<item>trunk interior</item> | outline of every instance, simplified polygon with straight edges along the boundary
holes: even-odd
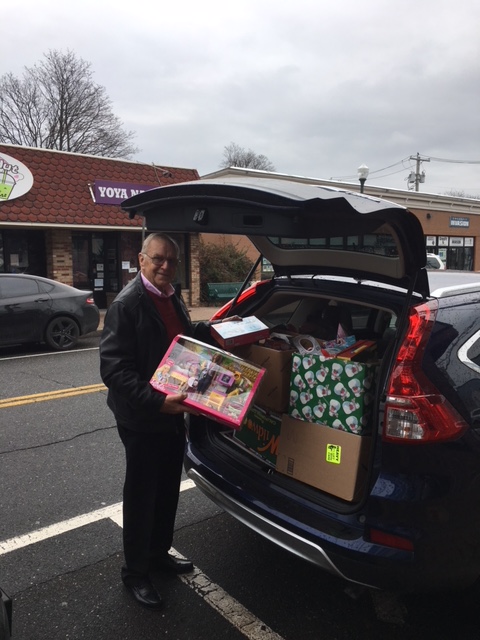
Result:
[[[223,461],[232,466],[279,485],[311,502],[345,513],[359,508],[375,478],[375,468],[379,461],[373,452],[381,434],[381,402],[400,336],[399,324],[406,305],[406,291],[363,284],[345,279],[333,279],[278,278],[261,286],[256,296],[237,305],[229,314],[254,315],[265,323],[274,334],[289,334],[297,337],[297,343],[281,354],[265,359],[266,350],[258,346],[245,345],[231,349],[234,353],[265,367],[277,392],[268,397],[269,383],[265,379],[251,410],[240,431],[209,423],[203,444],[195,442],[196,434],[205,433],[204,429],[192,430],[192,441],[206,451],[213,448]],[[319,374],[319,359],[310,367],[310,337],[320,344],[336,340],[339,335],[371,342],[373,347],[357,357],[341,361],[342,378]],[[334,446],[344,457],[342,466],[325,465],[320,430],[311,427],[324,424],[335,429],[326,428],[327,448]],[[282,451],[290,429],[294,441],[304,427],[307,451]],[[309,372],[303,371],[310,385],[295,387],[295,378],[291,371],[297,361],[302,369],[307,360]],[[362,377],[362,369],[368,372],[374,384],[369,388],[369,401],[355,385]],[[336,408],[342,404],[348,415],[346,424],[334,424]],[[334,472],[331,481],[324,481],[330,470]],[[339,437],[340,441],[329,441],[334,434]],[[321,441],[309,440],[313,433]]]

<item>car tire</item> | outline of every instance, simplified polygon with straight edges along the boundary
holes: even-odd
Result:
[[[67,350],[72,348],[77,344],[80,333],[79,327],[75,320],[67,316],[58,316],[50,321],[46,329],[45,336],[45,340],[47,344],[51,349],[59,351]]]
[[[11,640],[11,601],[4,592],[0,590],[0,640]]]

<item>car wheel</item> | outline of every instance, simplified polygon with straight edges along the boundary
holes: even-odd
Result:
[[[78,341],[79,335],[80,334],[79,327],[74,319],[64,316],[59,316],[50,321],[46,328],[45,339],[46,342],[49,347],[55,350],[68,350],[75,346]]]
[[[10,598],[0,589],[0,640],[11,640],[11,628],[12,620],[11,622],[12,604]]]

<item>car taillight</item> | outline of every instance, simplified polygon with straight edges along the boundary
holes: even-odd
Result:
[[[458,437],[468,425],[428,378],[421,367],[426,345],[432,331],[438,309],[438,302],[432,301],[412,308],[410,315],[407,334],[397,356],[387,393],[383,434],[384,440],[408,442],[438,442]]]
[[[95,297],[91,296],[87,298],[86,301],[87,304],[93,304],[91,305],[95,304],[94,298]]]
[[[372,528],[368,530],[367,538],[373,543],[407,551],[414,551],[414,546],[413,541],[408,538]]]

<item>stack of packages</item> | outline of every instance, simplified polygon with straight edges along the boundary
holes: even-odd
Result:
[[[372,412],[377,364],[374,342],[365,340],[357,341],[353,335],[326,341],[307,335],[271,332],[267,338],[257,339],[256,343],[230,345],[241,358],[256,364],[265,370],[262,381],[240,430],[236,431],[235,437],[282,473],[350,502],[357,498],[366,479],[371,439]]]

